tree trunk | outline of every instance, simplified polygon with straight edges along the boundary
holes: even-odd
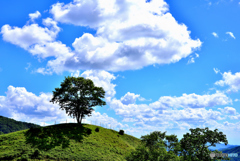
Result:
[[[80,114],[76,114],[78,115],[78,120],[77,118],[78,121],[78,123],[81,127],[82,125],[81,121],[82,122],[83,113],[78,113]]]
[[[79,125],[79,120],[80,114],[77,114],[77,122]]]

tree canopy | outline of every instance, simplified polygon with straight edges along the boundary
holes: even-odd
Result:
[[[159,131],[155,131],[151,133],[150,134],[150,135],[141,136],[141,145],[137,147],[135,151],[134,151],[128,156],[126,158],[127,161],[137,161],[141,160],[152,161],[176,161],[180,160],[180,156],[179,158],[175,153],[173,149],[175,148],[176,149],[178,148],[177,144],[179,144],[177,141],[176,135],[166,135],[166,132],[162,133]],[[169,148],[169,151],[167,152],[166,148]],[[168,146],[167,142],[171,143]]]
[[[209,130],[208,126],[204,129],[197,128],[195,129],[190,129],[191,133],[191,134],[188,133],[184,135],[180,142],[181,146],[182,150],[181,148],[182,153],[181,154],[184,158],[184,160],[195,160],[193,161],[202,160],[211,160],[210,153],[211,153],[209,149],[208,148],[210,146],[216,146],[216,143],[224,142],[226,146],[228,143],[228,142],[225,135],[221,132],[218,132],[218,128],[213,131]],[[208,146],[205,144],[210,143],[210,145]]]
[[[207,148],[210,146],[215,146],[216,143],[224,142],[226,146],[228,143],[226,136],[222,132],[218,132],[216,128],[213,132],[207,128],[203,129],[197,128],[195,129],[190,129],[191,134],[187,133],[179,142],[176,135],[166,135],[166,132],[154,131],[149,135],[141,136],[141,140],[142,144],[139,146],[132,152],[126,158],[127,161],[136,161],[140,160],[153,161],[175,161],[179,160],[196,161],[209,161],[217,159],[223,159],[223,157],[216,157],[212,159],[210,156],[211,151]],[[216,150],[215,149],[214,153],[222,153]],[[230,160],[227,156],[224,160]],[[208,147],[206,143],[211,143]]]
[[[82,77],[69,77],[65,77],[65,81],[61,83],[61,88],[55,88],[55,91],[53,91],[53,98],[49,101],[55,103],[59,103],[60,107],[60,109],[65,110],[68,115],[72,117],[77,119],[78,124],[82,125],[81,124],[82,119],[87,115],[87,116],[91,116],[92,111],[95,110],[91,107],[106,105],[106,101],[104,101],[100,99],[105,97],[105,92],[103,88],[94,86],[94,84],[91,79],[86,79]]]

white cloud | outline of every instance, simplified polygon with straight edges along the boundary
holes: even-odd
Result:
[[[1,33],[3,37],[3,40],[19,46],[27,50],[28,49],[29,49],[31,45],[33,45],[37,43],[41,44],[46,42],[53,41],[56,35],[57,34],[47,28],[43,28],[38,26],[38,24],[32,24],[22,27],[24,28],[12,27],[8,25],[4,25],[1,29]]]
[[[3,40],[19,46],[30,52],[33,55],[38,57],[38,59],[43,58],[43,59],[49,57],[55,57],[58,59],[50,60],[47,63],[47,68],[40,68],[34,71],[43,74],[52,74],[53,72],[60,73],[64,71],[63,63],[64,65],[66,59],[74,54],[70,51],[72,50],[60,41],[55,40],[57,35],[60,31],[60,29],[57,25],[57,22],[53,20],[50,18],[45,18],[47,19],[43,19],[43,25],[47,26],[45,27],[41,27],[37,24],[26,25],[21,28],[17,27],[12,27],[8,25],[4,25],[1,29],[1,33],[3,37]],[[52,65],[55,64],[54,66]]]
[[[24,87],[17,87],[9,86],[5,96],[0,96],[0,110],[2,115],[5,116],[19,120],[22,120],[27,121],[25,120],[39,124],[44,121],[48,121],[47,118],[58,119],[66,118],[67,116],[65,112],[66,111],[59,110],[59,106],[57,104],[53,104],[49,102],[52,97],[52,94],[46,93],[42,93],[38,96],[32,93],[27,91]]]
[[[2,37],[3,35],[3,40],[19,46],[27,50],[34,55],[38,54],[39,56],[43,58],[53,56],[58,56],[59,52],[53,53],[52,54],[53,50],[50,50],[46,52],[47,49],[43,49],[57,44],[61,44],[61,42],[54,42],[56,37],[60,30],[60,29],[57,25],[57,23],[50,18],[48,18],[43,20],[43,24],[48,27],[41,27],[37,24],[26,25],[21,28],[17,27],[12,27],[8,25],[6,25],[2,26],[1,31]],[[57,49],[60,46],[56,46]]]
[[[232,38],[236,39],[232,32],[226,32],[226,34],[230,35]]]
[[[149,3],[145,3],[145,1],[121,1],[123,2],[113,1],[106,2],[97,0],[83,1],[76,0],[72,3],[67,4],[59,3],[53,5],[51,11],[56,21],[82,26],[86,26],[97,30],[96,36],[86,33],[80,37],[75,39],[73,46],[75,50],[73,55],[65,60],[64,66],[65,70],[74,70],[79,69],[83,70],[94,69],[101,69],[111,71],[120,71],[134,69],[139,69],[145,66],[156,64],[163,64],[174,63],[188,56],[196,49],[201,46],[200,40],[192,40],[189,35],[189,32],[184,24],[178,24],[171,14],[167,12],[168,8],[167,4],[163,1],[158,1],[154,0]],[[55,66],[59,66],[59,62],[55,61],[50,65]],[[89,13],[90,9],[94,12]]]
[[[53,15],[55,21],[50,18],[43,19],[43,23],[46,27],[41,27],[36,24],[26,25],[21,28],[4,25],[1,30],[4,40],[11,43],[19,46],[23,48],[39,58],[54,57],[56,58],[48,61],[46,68],[41,68],[35,71],[44,74],[61,73],[64,71],[89,70],[87,69],[114,71],[134,70],[142,68],[149,65],[158,64],[165,64],[174,63],[188,56],[202,45],[200,39],[194,40],[190,38],[190,32],[184,24],[179,24],[168,11],[168,5],[162,0],[153,0],[147,4],[144,0],[123,1],[109,0],[110,1],[91,0],[87,1],[76,0],[65,5],[62,3],[55,3],[50,11]],[[56,41],[56,37],[60,30],[56,21],[93,28],[97,32],[94,36],[87,32],[80,37],[75,39],[72,45],[75,50],[73,51],[60,41]],[[39,16],[38,11],[30,16],[34,18]]]
[[[136,99],[141,95],[136,95],[133,93],[127,92],[129,93],[127,93],[122,97],[120,98],[122,99],[120,99],[122,103],[126,105],[130,104],[134,104],[136,101]]]
[[[225,107],[224,110],[224,112],[228,114],[235,115],[236,113],[236,109],[232,107]]]
[[[210,95],[198,95],[194,93],[189,95],[185,94],[179,97],[174,97],[166,96],[160,97],[160,99],[159,100],[155,102],[150,104],[150,108],[151,107],[155,109],[166,109],[172,107],[180,108],[178,107],[187,108],[185,107],[194,108],[213,107],[219,105],[224,105],[230,103],[232,103],[232,100],[230,99],[224,94],[220,92],[217,92],[217,93]]]
[[[234,120],[240,120],[240,114],[233,116],[232,115],[228,117],[231,119]]]
[[[66,111],[59,109],[59,105],[55,103],[49,102],[52,98],[52,93],[42,93],[38,96],[32,93],[27,91],[24,87],[17,87],[9,86],[5,96],[0,96],[0,111],[1,115],[9,117],[19,121],[25,121],[34,123],[47,126],[56,122],[57,124],[60,123],[70,122],[76,122],[76,120],[66,115]],[[93,111],[91,117],[86,117],[83,121],[89,123],[92,121],[98,121],[98,126],[100,122],[105,124],[111,125],[111,127],[120,128],[127,128],[129,125],[120,123],[114,118],[110,117],[106,114],[101,114],[98,112]],[[111,78],[111,75],[102,75],[102,78],[98,79],[99,83],[103,83],[105,76],[105,81]],[[94,75],[90,71],[90,75]],[[99,75],[104,74],[100,73]]]
[[[218,34],[216,32],[212,32],[212,35],[217,38],[218,38]]]
[[[218,105],[223,105],[231,102],[223,93],[217,93],[210,95],[205,95],[201,96],[196,94],[184,95],[180,97],[173,97],[163,96],[157,101],[165,108],[161,109],[153,103],[147,105],[143,104],[137,105],[133,102],[141,96],[129,92],[120,99],[121,100],[111,99],[107,100],[107,103],[118,115],[123,116],[122,122],[133,122],[136,127],[130,127],[126,124],[121,123],[106,114],[101,114],[98,112],[93,112],[91,117],[86,117],[83,122],[86,123],[91,123],[95,124],[96,120],[98,125],[102,124],[113,127],[123,129],[129,133],[134,134],[144,130],[149,133],[153,130],[166,129],[167,131],[176,130],[186,130],[190,127],[199,125],[199,121],[203,125],[208,126],[216,120],[222,120],[223,113],[217,111],[207,110],[204,108],[200,108],[205,106],[212,107]],[[74,120],[66,115],[65,111],[59,110],[59,105],[48,102],[52,98],[52,94],[48,93],[42,93],[38,96],[28,91],[22,87],[17,87],[9,86],[5,96],[0,96],[0,112],[4,115],[22,121],[27,119],[30,122],[47,126],[46,125],[54,124],[55,120],[58,123],[68,122],[74,122]],[[80,75],[83,76],[88,77],[94,80],[94,83],[99,82],[99,84],[108,84],[110,80],[115,77],[109,73],[98,71],[89,71]],[[228,113],[235,113],[232,108],[229,107],[224,109]],[[175,106],[184,107],[181,111],[177,109],[173,110],[170,108]],[[114,87],[113,86],[107,90],[114,91]],[[127,100],[127,104],[122,103],[123,100]],[[80,76],[79,71],[74,76]],[[114,97],[110,94],[115,92],[110,92],[109,96]],[[100,77],[97,79],[94,77]]]
[[[207,122],[208,118],[210,120],[222,120],[223,118],[219,116],[223,115],[220,113],[222,112],[214,111],[211,109],[207,110],[202,108],[203,109],[196,109],[186,108],[186,109],[174,111],[173,116],[177,121],[181,121],[194,124],[196,125],[200,123],[198,122]]]
[[[234,74],[233,74],[230,72],[225,72],[221,75],[223,76],[223,80],[218,80],[220,81],[215,82],[215,84],[221,86],[225,86],[225,85],[229,86],[228,92],[238,92],[238,91],[240,88],[240,73],[238,72]]]
[[[138,97],[138,100],[141,101],[152,101],[152,99],[148,99],[148,100],[142,97]]]
[[[232,104],[232,100],[222,93],[218,92],[211,95],[202,95],[190,94],[188,95],[184,94],[180,97],[176,97],[164,96],[160,97],[159,100],[149,104],[150,105],[144,104],[135,104],[136,96],[140,97],[132,93],[131,99],[125,104],[122,102],[123,98],[127,97],[131,94],[127,94],[119,100],[114,98],[107,103],[111,109],[115,111],[117,115],[124,117],[124,121],[129,120],[126,118],[132,118],[137,119],[137,122],[145,123],[147,120],[151,122],[152,126],[156,122],[155,118],[159,118],[156,120],[162,122],[169,120],[169,121],[178,119],[183,118],[184,114],[178,113],[180,110],[177,110],[177,108],[184,108],[182,111],[186,112],[185,109],[192,112],[197,111],[201,111],[203,116],[201,119],[205,118],[210,119],[222,119],[220,117],[221,113],[214,111],[209,110],[209,113],[203,108],[208,107],[212,107],[220,105]],[[173,114],[173,111],[176,111],[175,117]],[[171,108],[175,108],[175,110],[171,110]],[[199,114],[196,114],[197,118]]]
[[[32,21],[33,21],[41,16],[41,13],[38,11],[34,12],[36,13],[30,13],[29,16],[31,20]]]
[[[116,130],[116,128],[124,129],[128,127],[128,125],[127,124],[123,124],[119,122],[115,119],[111,117],[110,117],[105,113],[101,114],[98,112],[93,111],[92,114],[92,116],[86,118],[86,122],[90,124],[91,124],[92,121],[92,124],[102,125],[104,127],[110,128],[110,126]]]
[[[214,72],[217,74],[221,71],[217,68],[213,68]]]

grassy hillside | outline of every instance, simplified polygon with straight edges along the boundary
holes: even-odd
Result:
[[[19,159],[24,160],[28,159],[29,160],[73,160],[77,161],[81,160],[85,161],[98,160],[103,160],[105,161],[110,160],[119,161],[124,160],[125,156],[137,147],[140,143],[140,139],[134,137],[126,134],[120,136],[117,131],[112,130],[103,128],[103,127],[93,125],[85,124],[81,127],[74,123],[69,123],[67,124],[61,124],[44,127],[36,128],[31,128],[28,130],[24,130],[7,134],[0,135],[0,160],[17,160]],[[99,132],[94,131],[97,127],[99,128]]]
[[[13,132],[27,129],[31,127],[39,127],[41,126],[32,123],[28,123],[14,120],[15,119],[11,119],[6,117],[0,116],[0,134],[4,133],[5,134]]]

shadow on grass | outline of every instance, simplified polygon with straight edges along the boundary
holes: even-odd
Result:
[[[60,124],[46,127],[34,128],[30,128],[25,134],[26,139],[26,143],[30,143],[34,147],[39,148],[37,149],[46,151],[56,147],[57,146],[62,146],[63,149],[69,147],[70,141],[70,139],[74,139],[75,141],[82,142],[83,136],[87,136],[91,134],[91,129],[72,123],[68,123],[70,124]]]

